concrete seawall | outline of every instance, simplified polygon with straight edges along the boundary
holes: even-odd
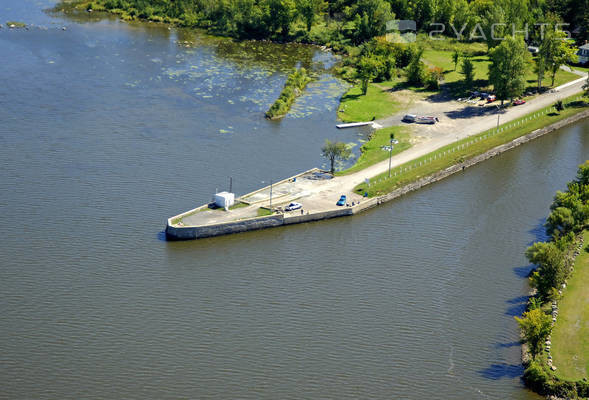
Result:
[[[553,131],[580,120],[589,117],[589,109],[518,138],[510,142],[491,149],[484,153],[452,166],[395,190],[385,195],[364,200],[352,207],[341,207],[334,209],[300,215],[288,215],[278,214],[274,215],[218,224],[197,226],[176,226],[171,222],[178,216],[168,219],[166,229],[166,239],[171,240],[189,240],[262,229],[280,226],[354,215],[376,206],[395,199],[405,194],[419,189],[484,161]]]

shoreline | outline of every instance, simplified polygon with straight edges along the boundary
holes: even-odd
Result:
[[[393,200],[407,193],[414,191],[443,179],[528,142],[568,125],[589,117],[589,110],[585,110],[571,116],[516,138],[504,144],[494,147],[483,153],[458,163],[394,190],[389,193],[379,196],[361,200],[353,206],[327,209],[323,211],[297,215],[274,214],[269,216],[250,218],[234,221],[205,225],[181,226],[172,222],[190,211],[168,218],[165,230],[167,240],[191,240],[269,228],[297,223],[302,223],[346,216],[354,215],[379,205]],[[252,195],[250,193],[240,197],[242,198]],[[258,192],[264,189],[258,189],[252,193]]]
[[[555,373],[557,367],[553,367],[552,358],[549,357],[547,366],[550,370],[548,376],[552,381],[558,384],[545,384],[539,387],[537,383],[525,373],[522,378],[525,384],[528,389],[551,400],[566,400],[570,398],[558,390],[564,391],[574,390],[577,396],[579,395],[578,391],[587,389],[581,389],[580,385],[587,385],[587,379],[576,381],[557,377]],[[520,329],[521,351],[521,361],[526,370],[535,360],[533,357],[528,344],[525,340],[523,330]],[[574,239],[576,240],[573,249],[575,255],[571,262],[571,272],[583,248],[586,244],[583,238],[583,232]],[[552,314],[553,318],[552,327],[546,343],[551,343],[552,334],[558,315],[558,305],[562,297],[552,303]],[[533,288],[528,293],[529,300],[537,295],[537,290]],[[529,311],[530,307],[530,302],[528,301],[525,312]],[[547,353],[551,357],[550,346],[548,347]],[[529,273],[531,274],[538,269],[536,268]],[[544,359],[539,361],[543,363]],[[578,398],[587,398],[582,396]]]

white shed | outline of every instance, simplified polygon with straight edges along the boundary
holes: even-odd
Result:
[[[227,208],[231,207],[235,202],[235,197],[234,193],[224,192],[219,193],[215,194],[214,199],[215,203],[218,207]]]

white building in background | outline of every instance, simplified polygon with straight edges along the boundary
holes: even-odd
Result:
[[[589,44],[584,44],[586,45],[581,46],[578,51],[577,54],[578,57],[579,63],[584,64],[589,62]]]

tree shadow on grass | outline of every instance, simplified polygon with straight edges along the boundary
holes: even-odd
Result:
[[[472,91],[483,91],[487,89],[489,85],[488,80],[482,79],[476,79],[471,86],[467,86],[464,81],[460,80],[452,82],[443,83],[441,86],[449,92],[455,98],[468,96]]]
[[[583,100],[576,100],[578,101],[573,101],[569,103],[566,104],[566,107],[569,108],[583,108],[587,106],[587,103]]]
[[[340,101],[342,102],[351,100],[355,100],[365,95],[359,94],[347,94],[343,96],[342,96]]]
[[[488,368],[477,371],[483,378],[493,380],[499,380],[504,378],[508,378],[512,379],[523,375],[524,369],[522,365],[498,364],[491,364]]]

